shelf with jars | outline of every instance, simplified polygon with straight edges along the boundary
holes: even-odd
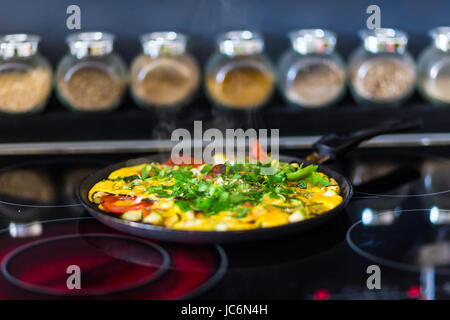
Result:
[[[30,35],[10,35],[0,38],[0,80],[10,84],[0,87],[0,143],[17,142],[138,139],[170,138],[171,129],[192,126],[194,120],[203,120],[205,127],[226,128],[278,128],[283,136],[321,135],[328,132],[345,130],[357,124],[362,127],[373,125],[390,117],[421,117],[425,123],[424,132],[439,132],[450,133],[450,108],[440,108],[450,103],[445,96],[445,86],[448,69],[449,28],[442,27],[431,31],[432,43],[418,59],[418,72],[407,49],[408,37],[402,30],[384,29],[361,32],[362,43],[347,60],[336,51],[337,36],[334,32],[323,29],[302,29],[289,32],[290,45],[275,64],[265,53],[266,44],[261,33],[248,30],[229,31],[219,36],[215,51],[204,65],[199,65],[189,50],[188,35],[173,31],[148,33],[141,36],[141,52],[127,66],[114,49],[114,35],[104,32],[74,33],[67,38],[68,52],[59,62],[54,79],[57,88],[52,92],[52,71],[46,59],[40,55],[38,49],[39,37]],[[30,96],[21,91],[33,82],[35,70],[41,74],[41,89],[27,90]],[[27,99],[28,103],[20,102],[21,108],[14,107],[15,99]],[[413,90],[417,80],[419,91]],[[13,98],[3,99],[8,95],[13,94]],[[7,88],[16,88],[8,94]]]
[[[114,50],[115,35],[105,32],[83,32],[70,34],[66,40],[69,50],[57,65],[55,79],[55,91],[62,105],[73,111],[88,113],[97,112],[109,112],[119,107],[125,93],[130,92],[136,104],[143,109],[176,110],[182,107],[192,108],[199,88],[203,87],[202,93],[214,107],[245,111],[262,108],[273,103],[274,92],[280,94],[288,105],[300,107],[299,111],[336,106],[348,88],[356,105],[375,107],[390,107],[405,104],[417,88],[426,100],[442,106],[450,105],[448,74],[450,38],[450,27],[439,27],[430,32],[434,43],[424,50],[418,61],[416,73],[416,63],[407,48],[408,38],[406,33],[398,29],[382,28],[358,32],[363,42],[344,60],[336,50],[337,36],[333,31],[322,29],[303,29],[291,31],[288,35],[291,45],[279,58],[275,68],[270,57],[265,54],[265,41],[260,33],[249,30],[228,31],[218,37],[216,50],[201,67],[187,48],[187,35],[173,31],[148,33],[141,36],[142,51],[130,62],[129,71],[125,62]],[[0,93],[0,114],[24,114],[42,111],[52,87],[52,72],[49,62],[38,52],[39,36],[21,34],[0,36],[0,79],[4,84]]]

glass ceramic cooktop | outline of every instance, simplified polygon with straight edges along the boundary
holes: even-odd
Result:
[[[82,178],[91,172],[112,162],[104,157],[53,158],[5,163],[0,169],[0,256],[1,261],[0,298],[75,298],[81,295],[97,298],[114,298],[167,299],[185,297],[228,299],[250,298],[271,299],[438,299],[450,297],[450,159],[425,154],[423,149],[418,152],[399,152],[375,150],[358,150],[332,166],[350,178],[355,187],[354,197],[344,212],[323,225],[303,233],[261,242],[224,245],[184,245],[154,241],[120,233],[107,228],[88,215],[77,201],[76,190]],[[78,265],[83,271],[80,291],[69,290],[66,285],[67,269],[71,265]],[[367,285],[367,268],[372,265],[380,267],[381,289],[368,290]]]

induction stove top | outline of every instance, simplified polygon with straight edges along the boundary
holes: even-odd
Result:
[[[134,157],[130,155],[114,156],[40,157],[24,159],[3,159],[0,169],[0,299],[75,299],[79,298],[114,299],[174,299],[185,298],[218,299],[445,299],[450,297],[450,163],[446,150],[437,154],[427,149],[397,151],[377,149],[361,149],[350,154],[332,166],[350,178],[355,187],[354,197],[344,212],[323,225],[303,233],[260,242],[219,245],[184,245],[138,238],[109,229],[92,218],[79,203],[75,191],[82,178],[89,173],[110,163]],[[77,267],[81,270],[80,289],[70,287],[67,280]],[[378,267],[378,285],[373,287],[373,266]]]

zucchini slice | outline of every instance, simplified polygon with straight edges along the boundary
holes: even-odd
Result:
[[[122,214],[121,217],[122,219],[130,221],[140,221],[142,218],[142,214],[141,210],[130,210],[132,211],[128,211]]]

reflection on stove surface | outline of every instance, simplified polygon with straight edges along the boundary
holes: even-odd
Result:
[[[37,237],[42,235],[43,231],[42,223],[39,221],[40,222],[22,223],[10,222],[9,227],[8,226],[10,236],[14,238],[20,238]]]
[[[372,221],[377,214],[384,213],[378,216],[378,223],[392,223],[400,210],[419,209],[423,208],[436,210],[441,209],[450,209],[450,174],[446,173],[450,168],[450,160],[443,158],[422,155],[415,153],[405,153],[393,152],[386,154],[378,154],[375,158],[372,152],[367,152],[351,160],[351,166],[348,171],[355,188],[355,192],[351,207],[352,216],[354,220]]]
[[[8,166],[0,169],[0,202],[9,204],[13,204],[27,206],[57,206],[78,204],[78,200],[76,196],[76,191],[81,180],[90,173],[108,164],[107,162],[98,160],[92,160],[76,161],[61,159],[46,161],[29,161]]]
[[[109,163],[102,160],[88,159],[80,161],[60,159],[29,161],[0,168],[0,227],[9,227],[12,234],[18,237],[23,237],[30,233],[34,234],[38,230],[36,226],[40,220],[71,217],[75,217],[85,214],[76,195],[76,191],[81,180],[90,173],[108,164]]]
[[[450,275],[450,248],[449,244],[450,236],[450,224],[436,224],[430,221],[430,210],[410,210],[399,212],[395,220],[390,223],[383,224],[367,222],[363,220],[354,224],[349,230],[347,235],[347,239],[352,248],[362,255],[378,263],[405,270],[420,271],[426,268],[434,267],[437,273]],[[378,216],[383,216],[388,215],[388,213],[382,213]],[[376,217],[375,220],[381,220],[381,217]]]
[[[355,223],[349,230],[347,234],[347,240],[352,249],[356,252],[379,266],[387,266],[399,270],[416,272],[420,275],[422,298],[435,300],[437,289],[436,275],[450,279],[450,220],[438,218],[443,212],[446,216],[450,211],[444,212],[434,207],[430,210],[426,209],[407,210],[398,212],[394,220],[382,216],[391,217],[391,212],[384,212],[376,215],[372,221],[362,220]],[[378,224],[378,221],[387,221],[391,223]]]
[[[42,171],[33,169],[13,169],[6,171],[0,172],[0,196],[2,200],[11,201],[15,201],[12,199],[16,199],[21,204],[31,203],[47,205],[54,203],[56,199],[56,187],[49,176]]]

